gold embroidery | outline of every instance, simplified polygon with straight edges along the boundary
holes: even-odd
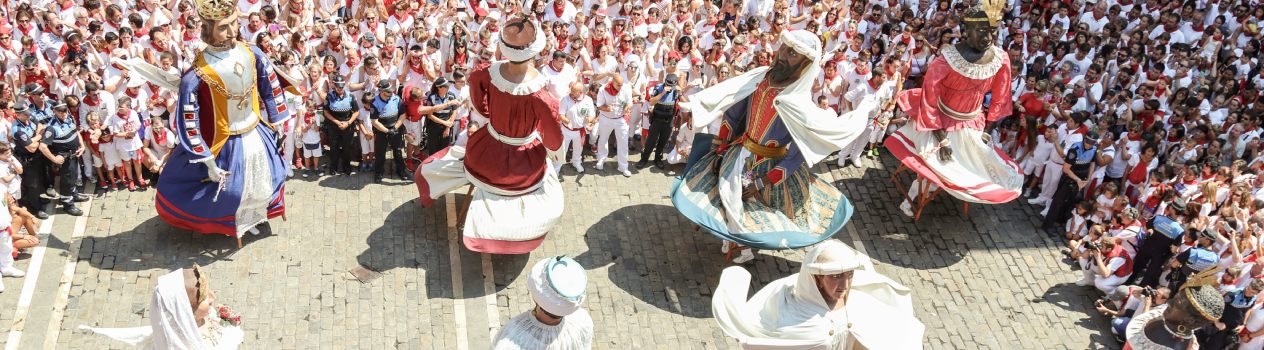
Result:
[[[941,51],[942,55],[952,70],[970,79],[981,80],[987,79],[994,76],[998,72],[1002,65],[1005,58],[1004,53],[998,46],[989,46],[992,55],[992,59],[986,63],[978,64],[967,61],[957,50],[955,45],[945,45]]]

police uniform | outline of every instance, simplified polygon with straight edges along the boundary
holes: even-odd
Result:
[[[351,170],[350,161],[356,156],[353,144],[356,140],[355,136],[357,129],[355,123],[359,122],[352,119],[352,115],[359,110],[359,104],[353,95],[344,89],[343,94],[339,95],[336,91],[330,91],[326,99],[325,110],[332,118],[341,122],[347,122],[351,124],[345,129],[340,129],[333,123],[324,123],[331,149],[329,169],[333,173],[343,173],[350,174]]]
[[[667,76],[667,82],[655,88],[654,95],[663,95],[654,105],[652,111],[649,130],[645,146],[641,153],[641,157],[637,164],[638,168],[645,167],[653,152],[655,166],[662,168],[663,153],[672,151],[667,146],[672,137],[673,121],[676,111],[676,103],[680,96],[680,90],[676,85],[678,79],[674,73]],[[671,91],[665,91],[668,87]]]
[[[1082,142],[1076,143],[1066,150],[1064,157],[1066,163],[1070,165],[1071,170],[1075,177],[1063,176],[1060,180],[1057,188],[1048,206],[1048,211],[1043,222],[1045,227],[1057,227],[1065,223],[1077,199],[1081,191],[1074,178],[1078,178],[1087,182],[1093,165],[1096,160],[1097,149],[1095,145],[1096,141],[1096,135],[1088,135]],[[1090,144],[1089,148],[1084,148],[1085,143]]]
[[[384,133],[373,126],[375,155],[374,168],[374,175],[377,180],[382,179],[385,172],[385,159],[387,151],[391,152],[396,172],[402,180],[407,178],[401,150],[403,146],[403,127],[396,127],[403,112],[402,100],[396,95],[392,94],[389,98],[383,99],[380,94],[373,99],[371,108],[370,119],[376,121],[388,130]],[[392,86],[383,87],[379,85],[379,91],[392,91]]]
[[[65,211],[76,216],[81,215],[81,211],[74,207],[74,202],[87,200],[87,198],[79,193],[80,183],[80,173],[79,158],[75,153],[83,147],[79,134],[79,129],[74,119],[67,114],[64,118],[52,118],[49,122],[43,133],[41,142],[46,146],[53,155],[63,157],[63,164],[52,166],[60,169],[59,176],[60,183],[58,187],[59,200]]]
[[[425,138],[425,150],[426,154],[434,154],[449,146],[451,142],[451,137],[453,134],[448,127],[442,124],[423,119]],[[440,96],[437,91],[437,85],[434,92],[426,94],[426,105],[431,106],[438,106],[453,100],[458,96],[450,90],[446,95]],[[441,120],[448,121],[452,120],[452,113],[457,107],[454,106],[433,112],[434,117]],[[445,86],[449,84],[446,79],[436,80],[436,84],[441,84]],[[444,131],[450,131],[448,136],[443,135]]]
[[[18,203],[24,207],[36,212],[36,215],[42,218],[48,218],[43,209],[46,203],[41,197],[45,190],[48,182],[47,173],[48,161],[37,149],[29,152],[28,147],[32,145],[38,146],[40,136],[37,132],[38,126],[35,122],[29,119],[25,122],[15,118],[12,139],[14,143],[13,153],[23,165],[24,171],[22,175],[22,193]],[[19,113],[29,116],[28,111],[23,107],[19,107]]]

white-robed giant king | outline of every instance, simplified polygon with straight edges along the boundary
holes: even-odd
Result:
[[[902,285],[874,271],[868,257],[837,240],[831,239],[818,244],[806,257],[799,273],[774,281],[747,300],[751,274],[738,265],[724,270],[712,301],[713,313],[722,330],[739,341],[745,349],[816,349],[843,350],[866,349],[882,350],[899,349],[921,349],[924,327],[912,311],[910,291]]]

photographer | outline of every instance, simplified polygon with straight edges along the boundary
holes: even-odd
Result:
[[[378,96],[372,100],[370,118],[373,127],[375,156],[374,171],[374,178],[376,182],[381,183],[385,172],[385,156],[388,149],[393,155],[396,175],[403,181],[409,178],[404,166],[401,149],[403,145],[403,127],[404,118],[400,117],[404,110],[401,99],[396,95],[393,81],[389,79],[382,79],[377,84]]]
[[[653,94],[649,101],[653,107],[648,137],[645,147],[642,151],[640,159],[636,165],[638,169],[646,167],[652,151],[654,155],[654,166],[660,169],[664,168],[663,157],[665,151],[672,151],[667,146],[671,137],[673,127],[672,123],[676,113],[676,107],[679,102],[687,102],[686,98],[680,93],[678,86],[678,74],[668,74],[664,83],[656,87]]]
[[[1081,259],[1081,266],[1085,277],[1076,284],[1085,287],[1091,279],[1096,287],[1104,293],[1108,293],[1123,283],[1132,274],[1132,260],[1122,246],[1118,238],[1110,237],[1105,237],[1096,242],[1088,242],[1086,248],[1088,255],[1085,259]]]
[[[1114,303],[1106,303],[1104,299],[1095,301],[1095,307],[1098,312],[1111,318],[1111,332],[1118,337],[1122,337],[1128,324],[1135,315],[1142,314],[1149,311],[1153,306],[1166,304],[1171,291],[1167,288],[1157,288],[1133,286],[1120,286],[1109,297],[1114,297],[1112,302],[1122,302],[1122,307],[1118,307]],[[1117,310],[1111,308],[1116,306]]]

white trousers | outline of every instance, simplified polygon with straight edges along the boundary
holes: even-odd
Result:
[[[1127,280],[1128,276],[1119,277],[1113,274],[1106,276],[1098,276],[1095,272],[1097,268],[1091,261],[1086,258],[1081,258],[1079,261],[1081,265],[1082,273],[1085,280],[1092,280],[1096,288],[1108,295]]]
[[[909,197],[901,205],[912,205],[909,201],[910,199],[916,201],[920,195],[932,193],[939,189],[938,185],[921,177],[917,177],[910,185],[907,193]],[[921,193],[921,182],[928,182],[928,185],[926,193]]]
[[[15,268],[13,254],[14,249],[11,236],[8,230],[0,230],[0,271],[7,271]]]
[[[1062,171],[1063,165],[1049,162],[1044,165],[1044,172],[1042,176],[1041,191],[1037,198],[1046,203],[1050,202],[1058,186],[1059,181],[1063,175]]]
[[[613,133],[616,138],[618,167],[619,172],[628,170],[628,142],[629,126],[626,120],[622,118],[616,118],[600,117],[597,145],[597,166],[602,167],[608,155],[609,136]]]
[[[573,146],[573,153],[570,158],[572,164],[577,170],[582,168],[581,162],[581,158],[583,151],[583,145],[580,131],[572,131],[563,127],[562,131],[563,139],[559,152],[559,161],[555,162],[555,171],[560,172],[562,165],[567,157],[567,153]]]
[[[873,131],[871,127],[867,127],[862,131],[861,135],[854,140],[846,147],[841,150],[838,157],[838,165],[842,167],[846,159],[851,159],[855,161],[859,161],[863,152],[869,143],[870,136]]]

